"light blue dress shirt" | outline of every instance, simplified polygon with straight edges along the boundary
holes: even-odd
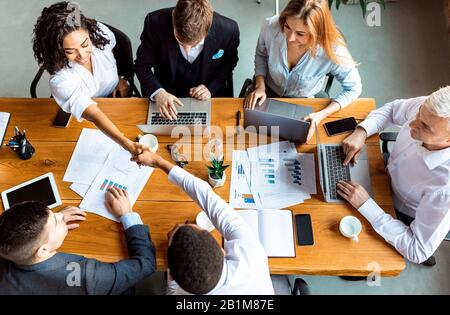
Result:
[[[310,51],[306,52],[296,65],[290,71],[287,60],[287,39],[278,22],[278,15],[267,19],[263,24],[256,49],[255,58],[255,76],[261,75],[265,77],[265,84],[277,94],[283,97],[312,97],[322,90],[327,73],[331,73],[341,84],[344,90],[332,100],[340,104],[342,108],[354,101],[361,93],[362,87],[360,75],[354,64],[346,47],[342,46],[336,46],[335,52],[341,64],[333,63],[327,56],[321,45],[316,48],[316,56],[312,56]]]
[[[131,212],[124,215],[120,218],[120,220],[123,226],[124,230],[126,230],[131,227],[135,225],[142,225],[143,223],[141,219],[139,214],[135,212]]]

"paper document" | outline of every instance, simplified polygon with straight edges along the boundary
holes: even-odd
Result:
[[[289,193],[304,192],[310,194],[316,194],[316,180],[315,171],[314,154],[310,153],[287,154],[283,153],[280,154],[281,166],[280,168],[281,186],[284,192]]]
[[[79,196],[84,197],[89,189],[90,187],[90,185],[83,184],[73,183],[69,188],[79,195]]]
[[[0,112],[0,148],[2,147],[5,134],[7,129],[10,116],[10,113],[2,112]]]
[[[250,164],[248,159],[248,155],[246,151],[242,151],[234,150],[232,158],[232,175],[230,187],[230,194],[229,201],[231,206],[235,208],[248,209],[261,208],[262,206],[258,195],[254,195],[251,193],[245,173],[250,173]]]
[[[130,153],[122,148],[117,146],[108,157],[105,164],[96,177],[93,182],[81,203],[80,208],[100,215],[112,220],[119,222],[119,219],[109,213],[105,205],[105,192],[111,187],[117,187],[127,191],[132,205],[134,204],[153,171],[152,167],[140,167],[134,162],[130,162]]]
[[[272,153],[297,153],[295,145],[296,144],[289,141],[281,141],[283,142],[278,142],[270,144],[257,146],[256,147],[248,148],[247,150],[249,157],[250,160],[256,161],[260,155],[266,155]]]
[[[94,129],[90,129],[84,128],[82,131],[64,176],[63,181],[89,185],[92,183],[94,179],[102,168],[109,154],[114,148],[119,147],[114,141],[105,135],[100,130]]]

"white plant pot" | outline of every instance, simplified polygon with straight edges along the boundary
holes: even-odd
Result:
[[[223,186],[225,182],[226,178],[226,174],[224,173],[222,178],[220,179],[215,179],[211,177],[209,173],[208,174],[208,181],[213,188],[215,188]]]

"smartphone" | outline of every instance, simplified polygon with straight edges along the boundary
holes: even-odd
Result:
[[[64,127],[64,128],[68,126],[71,118],[71,114],[69,113],[67,113],[60,108],[59,108],[57,113],[53,121],[53,125],[57,127]]]
[[[311,218],[309,214],[297,214],[299,215],[295,215],[296,226],[297,240],[298,245],[314,245],[313,233],[312,228]]]
[[[357,123],[354,117],[350,117],[342,119],[325,123],[324,126],[328,136],[332,136],[350,131],[352,131],[356,128],[357,124]]]

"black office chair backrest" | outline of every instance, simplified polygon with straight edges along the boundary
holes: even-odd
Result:
[[[113,53],[116,60],[119,75],[124,77],[128,79],[134,77],[133,56],[132,47],[131,42],[128,36],[118,29],[110,25],[105,24],[111,31],[115,35],[116,43],[115,47],[113,49]]]
[[[131,42],[128,36],[124,33],[118,29],[105,23],[104,24],[108,27],[115,36],[116,40],[116,44],[113,50],[114,58],[115,56],[118,72],[118,74],[126,79],[130,85],[130,89],[129,96],[141,97],[139,92],[134,83],[134,73],[133,54]],[[32,82],[30,88],[30,93],[32,98],[37,98],[36,89],[37,85],[45,70],[42,68],[40,68],[37,73]]]
[[[132,46],[131,41],[127,35],[118,29],[112,26],[105,24],[114,34],[116,39],[116,44],[113,50],[114,57],[115,57],[119,75],[124,77],[129,82],[130,86],[129,96],[141,97],[141,95],[134,83],[134,67]]]

